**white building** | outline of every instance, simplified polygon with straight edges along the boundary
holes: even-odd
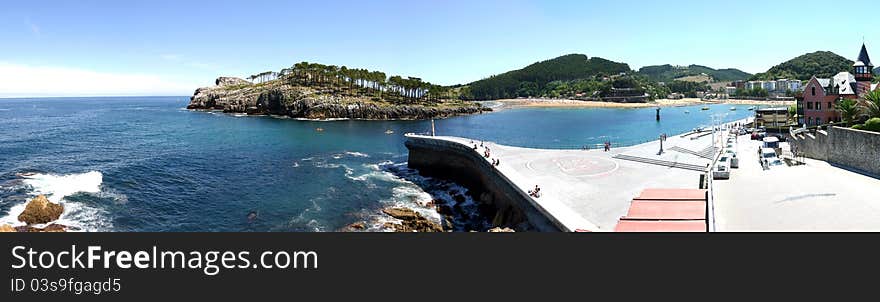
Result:
[[[797,92],[803,90],[802,83],[800,80],[792,80],[787,83],[789,84],[788,89],[794,92]]]
[[[725,87],[725,90],[728,95],[735,95],[736,93],[737,88],[736,87],[728,86],[729,87]]]

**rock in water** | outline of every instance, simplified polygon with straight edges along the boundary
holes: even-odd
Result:
[[[28,224],[44,224],[58,219],[63,212],[64,209],[62,205],[51,203],[44,195],[39,195],[30,201],[23,212],[18,217],[19,220]]]
[[[421,215],[410,209],[404,208],[388,208],[383,210],[383,212],[388,215],[397,219],[408,221],[417,220],[415,219],[421,218]]]
[[[23,226],[17,227],[14,229],[18,232],[37,233],[47,233],[66,232],[68,228],[67,226],[58,224],[53,224],[42,228],[37,228],[30,226]]]
[[[0,233],[5,232],[16,232],[16,229],[14,228],[10,225],[6,224],[2,224],[1,226],[0,224]]]
[[[362,230],[366,229],[366,224],[363,222],[356,222],[351,224],[347,227],[351,230]]]
[[[444,232],[443,227],[436,223],[427,219],[411,209],[403,208],[388,208],[383,210],[384,213],[394,218],[401,220],[401,224],[386,223],[385,227],[393,228],[397,232]]]

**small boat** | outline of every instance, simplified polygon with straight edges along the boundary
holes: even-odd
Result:
[[[700,109],[706,111],[704,110],[709,110],[711,109],[707,106],[705,106]]]
[[[689,114],[689,111],[687,110],[684,111],[685,114]]]
[[[750,111],[752,111],[756,109],[756,106],[752,106],[747,109]]]
[[[736,107],[731,107],[730,110],[732,111],[736,111],[737,110]]]
[[[389,129],[390,130],[384,131],[386,132],[384,133],[389,135],[394,133],[394,131]]]
[[[318,132],[322,132],[325,130],[322,128],[316,128],[315,130]]]

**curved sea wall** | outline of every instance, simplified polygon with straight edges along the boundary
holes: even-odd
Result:
[[[448,179],[467,187],[472,196],[479,202],[494,209],[494,213],[492,221],[494,227],[511,227],[518,230],[531,229],[538,231],[549,232],[569,231],[559,222],[536,205],[534,201],[472,148],[456,142],[435,138],[407,135],[406,146],[409,150],[408,167],[418,170],[423,175]]]

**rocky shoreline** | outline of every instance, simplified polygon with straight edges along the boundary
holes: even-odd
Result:
[[[16,218],[27,225],[14,227],[7,224],[0,225],[0,232],[66,232],[69,227],[59,224],[49,224],[52,222],[58,220],[64,211],[63,205],[52,203],[43,195],[38,195],[27,203],[25,210]]]
[[[235,77],[220,77],[215,82],[215,86],[198,88],[191,99],[187,109],[194,110],[216,110],[228,113],[242,113],[250,115],[274,115],[310,119],[326,119],[337,118],[371,120],[416,120],[451,117],[461,115],[478,114],[492,109],[482,107],[478,103],[453,100],[440,100],[410,104],[398,104],[389,102],[377,97],[354,95],[340,87],[313,87],[293,85],[278,81],[255,84]]]
[[[423,209],[430,209],[440,215],[439,223],[428,218],[412,208],[396,206],[384,208],[367,220],[358,221],[347,226],[339,231],[348,232],[360,232],[381,231],[406,232],[516,232],[511,226],[505,225],[497,217],[502,213],[489,210],[490,206],[480,204],[477,213],[470,213],[470,215],[481,215],[488,218],[493,218],[490,225],[483,225],[474,221],[469,221],[463,217],[467,211],[462,208],[465,198],[462,194],[453,194],[452,200],[436,199],[420,206]],[[461,224],[466,225],[463,229]],[[388,221],[389,216],[392,220]]]

